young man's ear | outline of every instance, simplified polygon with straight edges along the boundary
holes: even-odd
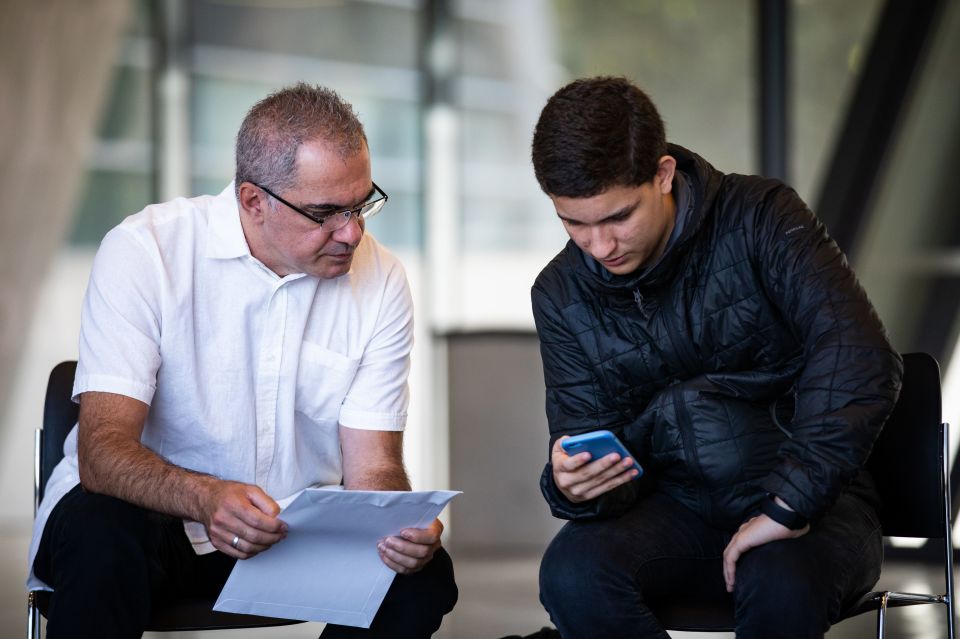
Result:
[[[238,190],[238,205],[240,209],[248,215],[253,221],[260,222],[267,211],[268,203],[266,194],[258,188],[248,182],[242,182]]]
[[[665,195],[671,192],[672,188],[672,184],[676,168],[676,159],[669,155],[664,155],[658,161],[658,167],[654,179],[655,185],[660,190],[661,194]]]

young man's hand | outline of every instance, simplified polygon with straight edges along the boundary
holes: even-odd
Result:
[[[400,531],[399,535],[385,538],[378,545],[378,551],[381,558],[386,565],[399,574],[407,574],[414,573],[420,570],[432,559],[434,554],[441,546],[441,535],[444,527],[439,520],[435,520],[426,528],[420,529],[410,528]]]
[[[613,453],[592,461],[590,453],[584,452],[571,456],[562,449],[561,442],[568,437],[564,436],[554,443],[551,455],[554,482],[563,495],[572,502],[577,503],[588,501],[634,479],[638,473],[633,467],[633,458],[621,458],[619,454]]]
[[[728,592],[733,592],[735,585],[735,579],[736,563],[742,554],[751,549],[773,541],[800,537],[810,530],[809,524],[800,529],[792,530],[773,520],[763,513],[742,524],[723,552],[723,571],[726,588]]]

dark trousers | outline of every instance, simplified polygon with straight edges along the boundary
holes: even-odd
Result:
[[[199,556],[194,553],[179,519],[148,511],[111,497],[90,493],[77,486],[55,506],[45,527],[34,566],[35,574],[54,589],[48,612],[47,635],[50,639],[63,637],[140,638],[148,621],[152,605],[169,598],[188,596],[217,597],[236,560],[218,552]],[[323,639],[374,638],[427,638],[439,628],[443,615],[450,611],[458,599],[451,558],[442,548],[421,572],[396,576],[369,630],[329,624],[321,635]]]
[[[725,602],[735,610],[737,639],[821,638],[843,609],[876,584],[882,560],[882,535],[874,509],[857,497],[847,494],[802,537],[769,543],[746,552],[737,562],[735,592],[726,593],[722,572],[722,553],[733,534],[709,527],[694,513],[668,497],[656,494],[649,496],[623,516],[612,519],[567,523],[552,541],[543,558],[540,571],[541,600],[564,639],[597,638],[668,638],[648,606],[660,599]]]

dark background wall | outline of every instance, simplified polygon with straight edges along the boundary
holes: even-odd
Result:
[[[453,550],[464,552],[526,553],[544,548],[562,523],[551,516],[538,488],[539,477],[548,453],[548,434],[544,408],[544,392],[538,340],[533,333],[479,333],[448,336],[450,452],[451,486],[464,491],[464,498],[453,501],[451,513]]]

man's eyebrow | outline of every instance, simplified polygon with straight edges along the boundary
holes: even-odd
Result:
[[[631,204],[623,207],[607,215],[603,218],[593,224],[601,224],[626,215],[632,212],[640,203],[639,200]],[[565,217],[558,212],[557,215],[563,221],[576,224],[582,224],[583,221]]]
[[[352,204],[328,203],[305,204],[300,206],[306,210],[329,211],[341,211],[358,207],[369,200],[373,196],[376,191],[372,186],[370,190],[358,203]]]

